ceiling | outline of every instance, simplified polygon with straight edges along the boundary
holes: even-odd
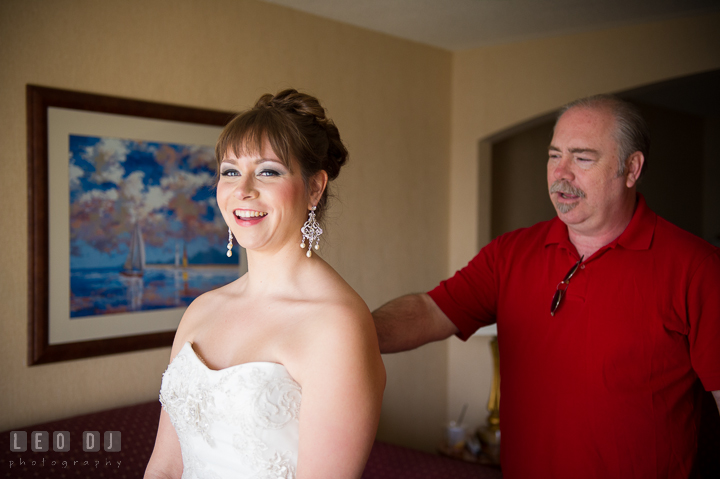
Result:
[[[482,46],[513,42],[654,21],[670,18],[720,11],[720,0],[262,0],[322,17],[452,51],[466,50]]]

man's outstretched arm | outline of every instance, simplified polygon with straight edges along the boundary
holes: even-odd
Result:
[[[457,328],[427,294],[423,293],[402,296],[387,303],[376,310],[372,313],[378,336],[381,353],[390,353],[410,350],[431,342],[445,339],[459,332]]]

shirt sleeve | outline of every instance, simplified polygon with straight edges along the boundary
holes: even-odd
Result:
[[[497,262],[497,241],[493,241],[479,252],[465,267],[458,271],[450,278],[441,282],[437,287],[427,293],[438,306],[459,329],[458,337],[463,340],[467,340],[477,329],[495,323],[498,288],[496,268]]]
[[[691,279],[688,291],[687,303],[690,328],[688,336],[692,366],[707,391],[720,390],[720,250],[716,249],[700,266]]]

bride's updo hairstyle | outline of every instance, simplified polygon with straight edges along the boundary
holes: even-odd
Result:
[[[253,108],[237,115],[223,130],[217,142],[215,151],[218,173],[222,161],[227,153],[231,152],[237,156],[259,153],[262,149],[263,140],[267,138],[275,154],[290,169],[292,157],[300,164],[302,176],[307,186],[310,177],[322,170],[327,172],[329,182],[335,179],[348,158],[348,152],[341,140],[337,127],[326,115],[325,110],[315,97],[301,93],[293,89],[287,89],[275,95],[265,94],[256,103]],[[319,221],[325,212],[328,194],[327,187],[317,205],[316,215]]]

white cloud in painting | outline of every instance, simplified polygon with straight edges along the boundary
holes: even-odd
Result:
[[[187,194],[191,192],[194,192],[203,187],[210,185],[212,181],[212,177],[209,173],[205,172],[197,174],[190,173],[182,170],[178,170],[171,175],[166,177],[163,177],[160,182],[162,188],[169,189]]]
[[[87,147],[83,155],[85,159],[94,165],[95,171],[92,176],[92,181],[98,184],[108,183],[113,183],[118,184],[122,182],[125,171],[123,165],[129,152],[125,141],[117,138],[102,138],[100,142],[92,146]]]
[[[189,167],[193,168],[215,168],[215,153],[212,147],[197,145],[188,145],[186,148],[190,155]]]
[[[145,174],[141,171],[134,171],[123,180],[120,186],[123,198],[134,203],[138,204],[143,201],[143,197],[145,193],[145,186],[143,181]]]
[[[154,155],[158,150],[157,145],[148,142],[142,141],[136,141],[134,145],[134,150],[144,152],[150,153]]]
[[[77,203],[84,203],[93,202],[99,200],[99,202],[107,202],[105,201],[113,202],[117,201],[118,197],[118,193],[117,189],[113,189],[103,190],[96,189],[88,191],[80,196]]]
[[[168,206],[170,201],[175,195],[173,191],[166,190],[158,186],[153,186],[148,188],[145,197],[144,211],[145,215],[157,209],[161,209]]]
[[[71,161],[69,165],[69,172],[68,170],[69,178],[69,188],[74,189],[81,187],[80,179],[84,176],[85,172],[82,168],[78,167],[75,163]]]

